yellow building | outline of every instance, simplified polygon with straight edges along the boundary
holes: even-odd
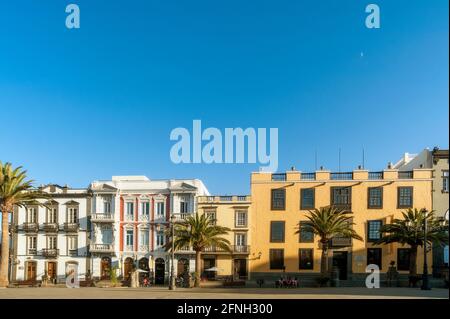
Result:
[[[362,169],[347,173],[333,173],[324,169],[313,173],[303,173],[294,170],[279,174],[259,172],[251,175],[251,192],[252,204],[250,214],[251,254],[258,257],[250,260],[250,276],[253,281],[262,278],[269,280],[278,279],[281,275],[297,277],[304,283],[313,283],[320,270],[321,250],[319,246],[318,237],[306,232],[295,234],[300,222],[307,222],[306,214],[308,210],[331,205],[347,207],[353,212],[354,229],[363,239],[362,241],[337,238],[332,241],[329,256],[330,268],[334,266],[339,268],[339,278],[354,283],[365,279],[365,269],[368,264],[379,264],[382,274],[387,272],[390,261],[395,261],[400,274],[407,274],[409,265],[409,252],[407,248],[394,244],[375,246],[372,242],[379,238],[378,228],[383,224],[391,222],[393,218],[401,218],[401,212],[409,208],[421,208],[432,209],[432,169],[417,169],[401,172],[391,168],[380,172],[369,172]],[[423,252],[419,251],[417,269],[420,274],[423,266]],[[431,272],[431,254],[429,254],[429,266]]]
[[[216,247],[208,247],[202,254],[202,275],[208,278],[231,276],[235,279],[247,279],[248,273],[248,260],[250,252],[249,240],[250,236],[250,196],[198,196],[198,213],[210,215],[217,225],[227,227],[232,230],[224,237],[231,242],[232,253],[224,251]],[[208,271],[208,269],[216,269],[216,271]]]

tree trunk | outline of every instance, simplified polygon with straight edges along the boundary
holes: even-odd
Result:
[[[410,256],[409,275],[412,276],[416,276],[417,274],[417,253],[418,247],[416,246],[411,246],[410,251]]]
[[[194,286],[196,287],[200,287],[200,281],[201,263],[201,251],[196,251],[196,260],[195,271]]]
[[[2,238],[1,245],[0,268],[0,288],[4,288],[9,285],[8,276],[9,254],[9,228],[8,230],[9,222],[8,217],[8,212],[2,208]]]
[[[321,262],[321,275],[323,276],[327,276],[328,274],[328,240],[324,240],[326,241],[321,241],[322,245]]]

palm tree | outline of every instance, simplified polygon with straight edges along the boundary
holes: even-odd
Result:
[[[1,250],[2,254],[0,262],[0,288],[7,287],[9,283],[8,278],[9,244],[9,213],[13,212],[14,207],[23,207],[28,203],[32,202],[38,198],[43,198],[44,196],[41,192],[33,189],[32,182],[31,180],[27,180],[26,172],[21,166],[13,168],[10,162],[3,164],[0,160],[0,210],[2,218],[2,233]]]
[[[192,247],[196,254],[195,275],[195,287],[200,287],[201,255],[202,252],[205,248],[213,246],[226,251],[231,251],[229,240],[222,237],[223,235],[227,235],[230,230],[229,228],[215,225],[213,220],[205,214],[201,215],[197,213],[192,216],[188,216],[186,219],[176,223],[174,228],[175,236],[174,246],[176,250],[187,247]],[[166,247],[169,251],[172,246],[172,242],[168,242]]]
[[[402,212],[403,219],[395,219],[389,224],[384,225],[380,228],[381,238],[374,244],[384,244],[397,243],[410,246],[410,254],[409,275],[411,279],[417,276],[417,255],[418,247],[424,245],[424,232],[423,228],[425,220],[427,220],[427,243],[431,244],[433,242],[442,245],[448,244],[448,225],[441,224],[440,221],[434,218],[434,211],[428,212],[424,209],[420,209],[415,208]]]
[[[313,232],[316,235],[320,237],[320,242],[322,247],[321,264],[321,273],[322,277],[327,277],[328,273],[328,250],[330,241],[336,237],[344,237],[362,240],[362,239],[352,228],[353,223],[351,218],[352,212],[340,209],[333,206],[328,206],[308,211],[306,216],[310,222],[306,223],[299,223],[299,229],[295,232],[298,234],[303,231]]]

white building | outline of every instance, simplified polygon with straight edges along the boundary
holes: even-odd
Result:
[[[170,216],[174,215],[178,218],[185,218],[196,211],[196,196],[210,195],[204,184],[199,179],[183,180],[151,180],[144,176],[113,176],[111,181],[94,181],[90,187],[93,196],[92,205],[90,250],[91,254],[91,267],[94,278],[108,278],[110,269],[114,269],[119,276],[127,280],[133,267],[137,267],[147,272],[156,284],[164,284],[169,279],[170,263],[169,254],[164,247],[167,241],[165,230],[169,225]],[[185,250],[176,253],[176,260],[175,273],[184,272],[193,272],[195,263],[194,251]]]
[[[13,217],[12,247],[14,254],[11,265],[11,281],[40,281],[45,274],[51,282],[65,282],[67,267],[77,267],[80,280],[84,280],[87,270],[88,249],[87,245],[88,223],[87,216],[90,199],[87,189],[74,189],[57,185],[48,185],[40,188],[49,195],[50,199],[37,201],[25,207],[15,209]]]

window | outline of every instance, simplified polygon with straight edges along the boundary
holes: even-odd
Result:
[[[286,193],[285,189],[272,189],[271,192],[271,209],[274,210],[284,210],[285,208],[285,197]]]
[[[409,270],[410,260],[410,249],[408,248],[398,248],[397,251],[397,269],[400,270]]]
[[[188,213],[189,211],[189,207],[188,209],[189,205],[187,204],[190,204],[186,201],[181,201],[180,204],[180,213]]]
[[[47,248],[50,249],[57,249],[57,237],[55,236],[48,236],[47,239]]]
[[[368,241],[372,242],[377,240],[381,238],[381,236],[380,229],[382,225],[382,221],[380,220],[372,220],[374,221],[369,221],[367,222],[368,228]]]
[[[140,245],[148,246],[149,244],[149,233],[147,229],[143,229],[145,230],[141,230],[140,235]]]
[[[164,232],[162,231],[158,231],[156,234],[156,245],[159,246],[163,246],[165,243],[165,239]]]
[[[398,187],[398,208],[412,208],[413,202],[413,187]]]
[[[133,246],[134,242],[134,237],[133,230],[126,230],[126,246]]]
[[[216,225],[217,218],[216,217],[216,212],[214,211],[206,211],[207,218],[210,220],[211,224]]]
[[[378,266],[381,271],[382,267],[382,249],[380,248],[368,248],[367,251],[367,265],[374,264]]]
[[[237,233],[235,236],[235,245],[238,246],[246,246],[246,234],[244,233]]]
[[[313,254],[313,249],[299,249],[299,269],[313,269],[313,261],[314,263]]]
[[[111,213],[111,202],[109,201],[104,201],[103,204],[103,212],[104,214],[108,214]]]
[[[242,211],[238,210],[240,211],[236,211],[235,218],[235,226],[238,227],[247,227],[247,211]]]
[[[78,223],[78,208],[73,207],[69,207],[68,210],[68,223]]]
[[[27,222],[30,223],[37,223],[38,218],[37,213],[37,208],[35,207],[31,207],[27,209]]]
[[[148,202],[142,202],[141,205],[141,211],[142,215],[149,216],[150,212],[150,203]]]
[[[331,187],[331,202],[333,206],[349,209],[351,208],[351,187]]]
[[[314,209],[315,205],[315,189],[313,188],[309,188],[307,189],[301,189],[300,193],[301,199],[300,208],[303,210],[310,209]]]
[[[383,204],[383,188],[381,187],[369,187],[368,190],[368,207],[369,209],[374,208],[382,208]]]
[[[283,269],[284,267],[284,249],[270,249],[269,253],[270,257],[270,269]]]
[[[57,223],[57,208],[51,207],[47,209],[47,223]]]
[[[299,238],[299,242],[304,243],[310,243],[314,242],[314,235],[313,231],[311,227],[310,228],[311,224],[310,222],[301,221],[299,225],[300,225],[300,231]]]
[[[270,225],[270,242],[281,243],[285,242],[284,241],[285,233],[285,222],[283,221],[272,221]]]
[[[28,245],[27,243],[28,253],[26,254],[31,255],[36,255],[37,253],[37,237],[35,236],[28,236],[27,239]]]
[[[443,176],[442,177],[443,181],[442,192],[447,193],[449,192],[449,172],[448,170],[444,170],[443,172]]]
[[[126,205],[127,208],[126,213],[129,216],[134,216],[134,203],[132,202],[127,202]]]
[[[157,216],[160,217],[164,217],[165,213],[165,207],[164,202],[157,202],[156,204]]]
[[[78,246],[77,245],[77,237],[73,236],[69,237],[67,237],[67,244],[68,250],[67,254],[70,255],[76,255],[77,253]]]

